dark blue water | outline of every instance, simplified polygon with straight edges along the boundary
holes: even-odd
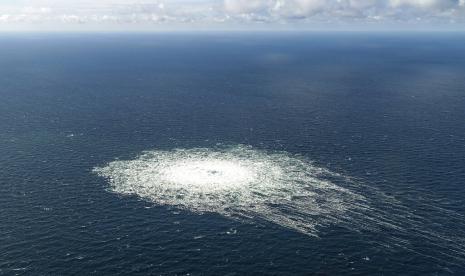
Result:
[[[255,274],[292,275],[317,274],[324,275],[359,274],[376,275],[465,274],[465,50],[465,34],[244,34],[0,34],[0,275],[88,275],[149,274],[232,275]],[[218,144],[245,144],[264,151],[284,151],[306,157],[318,165],[351,178],[351,188],[368,198],[377,218],[391,222],[395,227],[380,226],[376,231],[336,224],[319,229],[319,237],[313,237],[264,221],[247,223],[212,213],[198,214],[110,192],[107,181],[91,171],[116,159],[132,159],[145,150],[170,150],[176,148],[214,147]],[[377,193],[391,198],[389,205]],[[362,187],[377,189],[375,194]]]

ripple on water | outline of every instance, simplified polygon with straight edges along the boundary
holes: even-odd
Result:
[[[337,225],[356,231],[374,234],[377,238],[377,243],[383,248],[398,248],[439,261],[447,267],[451,264],[458,265],[465,263],[465,239],[462,234],[444,227],[430,226],[428,217],[421,216],[406,203],[385,194],[370,186],[348,180],[348,178],[314,165],[309,159],[283,152],[271,152],[255,149],[248,146],[239,145],[227,147],[162,150],[145,151],[134,160],[118,160],[94,169],[96,173],[109,181],[111,191],[122,194],[136,195],[143,199],[157,204],[173,206],[199,213],[212,212],[225,216],[252,222],[259,220],[264,220],[308,235],[317,236],[324,226]],[[434,202],[423,203],[424,208],[439,212],[444,217],[462,219],[459,213],[435,207]],[[435,249],[425,251],[422,246]]]
[[[246,219],[255,218],[263,219],[311,235],[317,235],[317,226],[329,225],[348,218],[351,210],[365,208],[364,197],[332,182],[328,178],[342,177],[325,169],[315,166],[309,160],[283,152],[267,152],[240,145],[230,147],[212,148],[177,149],[166,151],[159,150],[147,151],[134,160],[119,160],[111,162],[106,166],[93,169],[96,173],[108,179],[112,190],[122,194],[132,194],[161,205],[169,205],[195,212],[213,212],[226,216]]]

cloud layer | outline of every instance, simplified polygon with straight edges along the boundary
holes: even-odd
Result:
[[[214,0],[104,0],[97,1],[81,0],[19,0],[0,2],[0,27],[5,28],[9,26],[39,26],[44,25],[65,28],[69,25],[90,26],[104,25],[109,26],[149,26],[167,27],[174,26],[187,28],[198,26],[218,28],[235,26],[239,27],[250,26],[269,28],[280,26],[298,26],[310,28],[316,26],[387,25],[400,25],[404,24],[432,26],[436,25],[462,27],[465,22],[465,0],[226,0],[222,1]]]

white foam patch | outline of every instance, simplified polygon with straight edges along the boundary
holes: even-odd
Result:
[[[157,204],[173,206],[199,213],[212,212],[226,216],[253,222],[264,220],[310,235],[317,236],[324,226],[337,225],[360,233],[366,238],[373,238],[378,251],[408,252],[436,261],[445,267],[465,264],[465,232],[447,226],[449,221],[454,221],[462,225],[465,217],[461,214],[437,205],[437,200],[428,199],[426,195],[410,187],[396,195],[385,194],[370,185],[352,181],[345,177],[317,166],[307,159],[284,152],[267,152],[240,145],[229,147],[182,149],[165,151],[157,150],[144,152],[134,160],[120,160],[111,162],[103,167],[95,168],[94,172],[108,179],[111,191],[126,195],[134,195]],[[429,210],[431,216],[411,208],[412,203],[420,210]]]
[[[322,168],[315,166],[308,160],[282,152],[271,153],[240,145],[226,148],[208,148],[178,149],[167,151],[147,151],[134,160],[125,160],[113,161],[104,167],[93,169],[100,175],[108,179],[113,191],[122,194],[133,194],[157,204],[174,206],[196,212],[212,212],[231,217],[253,219],[263,219],[311,235],[317,235],[318,226],[322,226],[337,223],[348,219],[349,213],[358,213],[355,209],[365,208],[363,197],[332,182],[327,179],[341,177]]]

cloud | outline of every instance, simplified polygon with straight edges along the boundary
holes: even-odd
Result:
[[[275,2],[275,6],[274,4],[273,12],[279,15],[286,17],[308,17],[316,14],[323,11],[333,5],[332,1],[316,0],[279,0]]]
[[[234,13],[238,14],[251,13],[263,12],[264,10],[268,9],[272,1],[254,0],[225,0],[224,5],[226,12]]]
[[[286,22],[298,20],[305,21],[310,21],[314,19],[330,21],[347,22],[354,21],[384,21],[407,22],[421,18],[425,20],[432,19],[447,22],[451,20],[464,22],[464,16],[465,0],[260,0],[224,0],[225,11],[235,14],[240,14],[241,17],[251,20],[255,18],[264,18],[268,21],[277,21]]]
[[[407,6],[420,9],[443,9],[452,8],[455,6],[459,5],[459,1],[453,0],[390,0],[390,4],[394,7],[398,7]]]
[[[192,26],[217,27],[239,26],[245,28],[251,26],[293,26],[298,25],[304,28],[317,25],[322,26],[350,26],[354,24],[362,25],[366,23],[375,23],[381,25],[409,23],[414,22],[427,25],[436,24],[453,24],[462,27],[465,22],[465,0],[223,0],[106,0],[94,1],[86,0],[25,0],[6,4],[0,3],[0,28],[6,28],[13,24],[34,25],[40,23],[60,28],[70,24],[92,25],[109,24],[120,26],[140,25],[149,26],[183,26],[188,28]]]

